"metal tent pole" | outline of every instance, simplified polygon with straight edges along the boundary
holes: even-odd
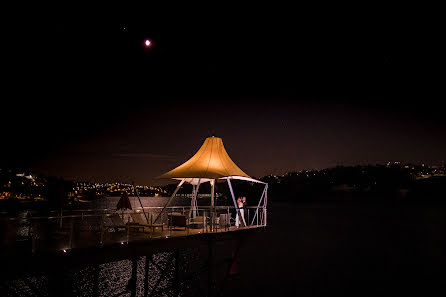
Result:
[[[263,191],[257,207],[254,217],[253,217],[251,225],[253,225],[254,222],[256,217],[257,217],[258,214],[258,210],[263,199],[266,194],[267,186],[267,184],[266,184],[264,189]]]
[[[135,186],[134,187],[134,182],[132,182],[132,186],[134,191],[134,193],[136,193],[138,199],[142,209],[144,216],[145,217],[148,224],[150,224],[148,217],[144,210],[144,208],[142,204],[141,200],[139,196],[139,194]]]
[[[267,183],[264,202],[264,226],[268,225],[267,224],[267,195],[268,185]]]
[[[210,181],[211,187],[211,197],[210,218],[211,222],[210,226],[211,231],[214,231],[214,218],[215,212],[214,201],[215,183],[215,179],[213,179]]]
[[[195,207],[194,207],[195,205],[194,200],[196,193],[195,195],[196,191],[196,186],[194,185],[192,185],[192,189],[193,189],[192,191],[191,204],[189,218],[194,218],[194,211]]]
[[[161,215],[163,213],[167,206],[173,198],[177,193],[181,186],[185,181],[185,179],[182,179],[180,183],[177,186],[177,187],[174,192],[168,200],[161,211],[158,215],[153,222],[153,223],[157,223],[156,222]]]
[[[201,180],[201,178],[200,178],[197,185],[193,187],[193,195],[191,203],[191,212],[190,216],[191,218],[195,218],[197,215],[197,199],[198,191]]]

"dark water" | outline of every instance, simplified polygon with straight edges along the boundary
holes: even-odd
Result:
[[[200,246],[192,249],[179,246],[179,251],[176,255],[176,249],[164,249],[141,256],[136,259],[126,259],[99,264],[84,264],[71,267],[56,268],[57,271],[36,268],[27,272],[27,266],[21,269],[25,276],[19,276],[15,277],[8,275],[8,267],[2,266],[0,272],[0,297],[5,296],[173,296],[176,292],[183,296],[189,296],[206,295],[207,289],[207,271],[202,267],[207,267],[208,248],[205,240]],[[115,209],[120,197],[107,197],[107,198],[94,201],[83,206],[84,209]],[[163,207],[169,198],[163,197],[140,197],[144,207]],[[219,245],[218,257],[223,258],[231,254],[231,245]],[[171,205],[189,207],[191,200],[187,198],[176,198]],[[136,209],[142,207],[136,197],[130,197],[132,208]],[[199,198],[197,202],[201,205],[209,205],[209,198]],[[27,234],[29,228],[23,223],[24,227],[17,228],[17,232]],[[133,286],[132,279],[135,266],[137,276]],[[52,267],[57,259],[48,258]],[[21,215],[26,224],[26,211]],[[221,273],[215,273],[219,275],[221,280]],[[175,279],[175,273],[179,276]],[[222,268],[222,272],[227,270]],[[65,224],[69,224],[68,220]]]
[[[220,242],[215,253],[218,262],[224,264],[216,266],[215,281],[220,286],[214,291],[221,296],[404,296],[408,295],[423,296],[444,296],[446,292],[445,280],[446,260],[446,210],[445,206],[425,205],[363,205],[343,204],[295,205],[272,203],[268,213],[268,227],[247,237],[242,243],[237,264],[238,274],[229,278],[225,283],[221,282],[229,266],[224,260],[234,251],[235,241]],[[127,289],[130,279],[132,264],[131,259],[102,264],[98,268],[88,266],[81,269],[70,271],[66,279],[71,296],[131,296]],[[181,250],[181,296],[206,296],[207,272],[202,269],[207,263],[207,246],[197,249]],[[144,281],[145,257],[138,259],[138,274],[136,296],[144,296],[144,288],[167,288],[157,296],[173,296],[173,261],[169,262],[172,252],[153,254],[155,264],[150,263],[150,275],[148,283]],[[49,281],[46,275],[30,277],[26,283],[22,278],[7,282],[4,296],[38,296],[29,288],[29,279],[33,282],[35,288],[41,288],[42,296],[52,296],[46,290]],[[167,267],[167,272],[161,279],[162,267]],[[99,286],[94,289],[95,278]]]
[[[98,265],[86,265],[82,267],[66,268],[58,272],[59,276],[55,276],[54,273],[43,273],[11,280],[0,280],[0,296],[83,296],[87,297],[132,296],[132,289],[129,285],[132,281],[132,273],[133,261],[128,259],[105,263]],[[136,278],[133,296],[173,296],[175,292],[174,285],[175,265],[178,258],[173,258],[171,252],[161,252],[151,255],[139,257],[136,262]],[[182,275],[187,275],[185,270],[189,269],[190,263],[198,261],[196,254],[189,251],[182,251],[181,264],[179,271]],[[181,284],[178,291],[184,296],[194,296],[195,288],[190,288],[190,284],[200,289],[200,281],[196,278],[192,278]],[[147,289],[148,294],[144,295]]]
[[[446,296],[445,274],[446,256],[446,210],[445,206],[408,205],[404,206],[362,205],[313,205],[303,206],[280,204],[273,204],[269,211],[269,226],[263,234],[245,243],[241,251],[238,266],[240,274],[231,281],[225,292],[227,296],[401,296],[409,295],[430,296]]]

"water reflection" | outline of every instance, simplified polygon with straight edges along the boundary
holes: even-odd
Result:
[[[182,248],[178,255],[175,251],[160,252],[140,257],[136,259],[126,259],[96,265],[92,264],[74,267],[61,267],[51,273],[43,272],[37,272],[30,276],[21,276],[12,280],[0,279],[0,296],[62,296],[58,293],[73,296],[119,296],[143,296],[152,294],[160,296],[171,296],[176,290],[183,296],[194,296],[203,291],[202,287],[206,287],[206,279],[201,276],[207,260],[207,247],[199,249],[190,249]],[[22,248],[37,254],[55,250],[62,255],[71,255],[72,249],[103,246],[109,243],[120,243],[127,244],[129,235],[125,232],[117,232],[111,230],[104,233],[104,222],[99,220],[100,216],[93,216],[86,212],[65,212],[62,219],[59,213],[39,217],[34,213],[23,210],[15,220],[3,220],[2,224],[8,232],[3,233],[4,252],[13,255],[17,247],[17,242],[23,238],[28,244]],[[142,199],[144,206],[162,206],[165,202],[164,197],[154,199]],[[107,200],[100,201],[94,206],[98,208],[115,205],[120,197],[111,197]],[[191,200],[184,198],[182,203],[187,207]],[[164,230],[170,236],[172,231]],[[31,274],[25,267],[24,272]],[[146,236],[143,231],[139,236]],[[209,202],[205,198],[202,203]],[[162,231],[156,229],[154,233]]]
[[[63,276],[58,276],[59,283],[55,284],[54,276],[45,274],[24,278],[9,281],[3,284],[5,291],[3,296],[53,296],[54,292],[61,292],[65,295],[92,297],[95,296],[130,296],[133,289],[137,296],[145,296],[146,289],[148,295],[171,295],[174,289],[174,275],[176,262],[177,260],[172,252],[163,252],[137,258],[136,263],[131,260],[124,260],[111,262],[98,265],[90,265],[65,271]],[[134,264],[136,264],[136,287],[132,288],[132,269]],[[188,262],[184,262],[182,272],[184,273],[186,267],[193,260],[189,257]],[[183,295],[187,295],[185,291],[179,287]],[[187,261],[183,257],[181,261]],[[53,288],[56,284],[58,288]]]

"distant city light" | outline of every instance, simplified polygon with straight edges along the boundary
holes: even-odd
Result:
[[[148,46],[150,46],[151,42],[150,40],[146,39],[145,41],[145,45]]]

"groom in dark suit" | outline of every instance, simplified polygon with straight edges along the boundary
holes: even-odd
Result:
[[[242,200],[243,206],[244,218],[247,212],[246,207],[247,209],[247,206],[246,197],[243,197]],[[246,217],[245,220],[246,224],[247,224],[246,220],[248,219]]]

